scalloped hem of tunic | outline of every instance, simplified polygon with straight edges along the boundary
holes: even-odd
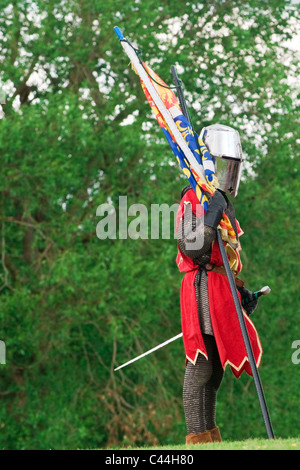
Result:
[[[260,365],[263,352],[261,343],[256,329],[253,323],[243,308],[242,309],[243,315],[252,326],[255,332],[256,336],[256,341],[260,352],[256,362],[257,369]],[[224,371],[227,365],[228,365],[234,369],[238,372],[242,369],[246,361],[250,364],[248,357],[249,356],[245,356],[241,362],[239,366],[237,366],[232,363],[228,360],[227,360],[224,365],[223,367]]]
[[[253,323],[245,312],[244,309],[242,309],[244,317],[246,316],[248,322],[249,321],[250,322],[256,333],[256,339],[259,350],[260,351],[259,356],[256,362],[256,367],[258,368],[261,362],[262,354],[263,352],[260,340],[257,332],[255,327]],[[224,371],[227,365],[228,365],[234,369],[238,372],[242,369],[246,361],[250,364],[248,357],[249,356],[245,356],[238,366],[232,363],[228,360],[227,360],[222,367]],[[202,351],[199,349],[197,349],[196,354],[194,360],[193,360],[186,355],[186,359],[194,365],[196,364],[199,353],[201,354],[208,360],[207,354],[206,354]]]
[[[195,359],[193,360],[186,355],[186,359],[194,365],[196,364],[199,353],[203,355],[206,359],[207,360],[208,360],[208,356],[202,351],[199,349],[197,349],[195,357]]]

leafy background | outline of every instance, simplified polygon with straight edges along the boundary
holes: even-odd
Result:
[[[170,65],[176,65],[181,76],[195,129],[217,121],[239,129],[247,164],[235,207],[242,229],[244,280],[253,291],[268,283],[273,294],[262,299],[253,319],[258,330],[264,350],[260,373],[276,437],[299,436],[299,410],[300,366],[292,362],[292,342],[299,339],[299,156],[296,149],[299,142],[299,3],[295,1],[218,0],[162,2],[150,0],[125,2],[120,0],[0,1],[0,84],[6,95],[0,118],[1,192],[0,337],[6,344],[6,365],[0,365],[0,411],[1,449],[71,449],[129,445],[183,443],[186,434],[181,396],[184,372],[184,349],[180,340],[116,374],[113,368],[181,331],[179,298],[181,279],[175,261],[176,239],[118,239],[100,240],[96,235],[98,205],[109,202],[118,210],[119,196],[127,196],[129,206],[134,203],[171,205],[180,201],[180,190],[187,183],[178,170],[168,146],[112,28],[117,24],[126,36],[142,50],[143,58],[168,84],[172,84]],[[237,381],[228,368],[218,396],[217,415],[223,438],[233,440],[267,435],[252,378],[244,375]]]

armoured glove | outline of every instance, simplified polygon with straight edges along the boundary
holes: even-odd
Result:
[[[213,228],[216,230],[221,219],[222,219],[223,213],[227,206],[227,201],[219,190],[216,190],[212,198],[207,211],[206,212],[204,216],[204,224]]]
[[[244,287],[237,287],[241,295],[242,305],[247,314],[250,315],[253,313],[257,306],[258,300],[254,292],[253,292],[249,290]]]

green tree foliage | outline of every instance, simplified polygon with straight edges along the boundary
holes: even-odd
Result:
[[[217,121],[237,127],[240,132],[248,168],[235,205],[243,230],[244,279],[252,290],[269,283],[273,295],[262,300],[254,319],[259,331],[264,349],[261,373],[276,434],[285,437],[299,434],[297,429],[299,376],[297,366],[291,362],[291,343],[299,338],[297,293],[299,242],[298,224],[299,164],[297,153],[299,102],[295,81],[298,64],[292,41],[296,37],[299,17],[296,2],[207,0],[202,3],[181,1],[156,3],[152,0],[137,2],[90,0],[0,1],[0,84],[7,95],[0,121],[1,176],[1,234],[0,339],[6,341],[6,365],[1,365],[0,408],[1,447],[11,449],[88,448],[127,444],[183,443],[185,427],[181,396],[184,368],[184,350],[180,341],[115,374],[113,368],[180,332],[180,276],[175,263],[176,239],[119,239],[118,225],[116,239],[99,240],[96,235],[98,205],[109,202],[118,210],[119,196],[127,196],[128,207],[134,203],[153,204],[178,203],[185,180],[176,167],[170,150],[150,110],[138,80],[113,31],[115,24],[142,50],[143,58],[166,82],[171,84],[170,65],[178,65],[195,128]],[[236,381],[228,369],[219,397],[218,416],[224,437],[234,439],[262,436],[265,432],[252,380],[247,375]]]

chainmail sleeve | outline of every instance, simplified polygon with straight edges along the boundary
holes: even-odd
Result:
[[[193,260],[196,265],[204,265],[210,262],[212,241],[216,238],[216,231],[212,227],[200,224],[192,210],[191,204],[186,204],[185,213],[178,227],[178,246],[181,252]],[[209,306],[207,277],[207,273],[205,269],[199,269],[195,278],[195,289],[200,328],[203,333],[213,336],[213,331],[211,323]],[[198,236],[199,248],[193,250],[193,241]]]

